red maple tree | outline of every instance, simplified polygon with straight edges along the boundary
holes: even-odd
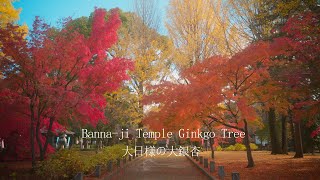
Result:
[[[161,125],[172,127],[196,128],[200,126],[205,126],[211,130],[213,125],[218,125],[233,129],[238,131],[245,132],[244,142],[247,150],[248,166],[253,168],[254,164],[249,144],[249,127],[257,121],[258,117],[255,107],[263,94],[259,88],[264,85],[266,80],[269,79],[269,59],[271,51],[268,43],[259,42],[251,45],[242,51],[229,58],[221,57],[212,57],[196,64],[192,67],[183,71],[181,75],[185,80],[184,83],[178,84],[167,82],[155,87],[153,94],[146,99],[146,103],[155,103],[160,105],[160,111],[150,113],[144,121],[151,125]]]
[[[104,20],[107,12],[103,9],[95,9],[93,17],[93,22],[90,36],[87,38],[83,35],[67,26],[58,31],[51,28],[38,18],[34,21],[33,28],[30,35],[30,38],[24,39],[23,35],[14,31],[17,27],[9,24],[6,28],[0,30],[1,42],[3,46],[1,50],[6,55],[1,58],[1,71],[4,77],[1,82],[2,86],[1,92],[7,91],[14,95],[9,98],[16,104],[23,99],[24,105],[22,112],[29,119],[30,127],[23,126],[30,129],[30,136],[33,165],[35,161],[35,152],[34,139],[36,139],[37,144],[40,154],[40,158],[43,159],[48,145],[48,134],[45,138],[45,143],[40,139],[44,138],[40,135],[40,130],[45,124],[49,134],[52,130],[55,122],[63,124],[69,120],[95,125],[100,121],[107,122],[104,113],[104,109],[107,103],[103,95],[107,92],[111,92],[117,89],[123,80],[128,79],[127,70],[132,69],[132,63],[125,59],[115,57],[111,58],[107,56],[107,51],[117,40],[117,30],[121,23],[118,13],[116,9],[111,10],[108,21]],[[3,122],[13,121],[19,119],[5,119]],[[14,108],[10,110],[16,112],[18,108]],[[65,21],[65,26],[69,23]],[[48,123],[44,123],[47,119]]]
[[[300,126],[301,120],[306,119],[309,125],[311,124],[315,124],[320,111],[320,97],[319,88],[320,80],[319,75],[320,71],[320,49],[319,45],[320,41],[320,28],[319,13],[313,13],[308,11],[303,13],[292,16],[281,29],[282,36],[273,40],[273,49],[280,53],[274,58],[276,59],[275,64],[281,67],[278,75],[281,79],[281,86],[291,90],[290,91],[300,95],[289,98],[293,106],[292,110],[294,119],[295,129],[296,152],[295,157],[303,157],[302,143]],[[310,135],[315,137],[319,132],[319,128]]]

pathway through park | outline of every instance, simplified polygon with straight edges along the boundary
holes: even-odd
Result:
[[[137,161],[127,167],[112,178],[112,179],[123,180],[206,180],[209,178],[205,175],[196,167],[185,157],[172,155],[168,157],[168,153],[164,155],[159,155],[152,157],[139,157],[142,159],[137,159]]]

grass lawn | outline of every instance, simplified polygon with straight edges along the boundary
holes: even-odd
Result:
[[[225,170],[227,176],[226,179],[231,179],[231,172],[240,172],[240,179],[269,180],[276,180],[280,179],[287,180],[287,179],[294,180],[292,179],[315,180],[320,179],[320,154],[310,155],[312,154],[305,154],[304,158],[297,159],[293,158],[294,153],[289,153],[289,155],[271,155],[269,151],[253,151],[253,156],[255,164],[255,167],[251,168],[244,168],[247,166],[246,151],[215,151],[215,157],[216,167],[220,165],[224,166]],[[199,154],[206,157],[210,157],[211,153],[210,151],[206,151]],[[213,174],[217,177],[217,173]]]

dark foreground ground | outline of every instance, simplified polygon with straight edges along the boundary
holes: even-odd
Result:
[[[226,176],[225,180],[231,179],[230,174],[233,172],[240,172],[240,180],[320,180],[320,154],[311,155],[306,153],[304,158],[297,159],[293,158],[294,154],[290,153],[287,155],[272,155],[267,151],[254,151],[253,156],[255,163],[255,168],[245,168],[247,164],[246,155],[246,151],[220,151],[215,153],[215,158],[216,166],[223,165],[227,176]],[[167,155],[159,156],[152,157],[143,157],[130,165],[111,178],[114,180],[203,180],[208,178],[199,170],[185,157],[176,157],[172,154],[169,158]],[[30,173],[31,163],[27,161],[20,161],[18,162],[0,162],[0,180],[5,179],[37,179]],[[208,157],[210,156],[210,152],[202,152],[201,155]],[[216,173],[212,176],[217,177]]]

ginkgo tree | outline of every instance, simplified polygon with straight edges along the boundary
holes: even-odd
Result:
[[[9,91],[15,96],[10,96],[13,102],[19,103],[19,100],[24,99],[27,105],[24,111],[25,116],[30,120],[30,126],[24,128],[30,128],[30,136],[33,166],[35,163],[35,138],[40,152],[40,159],[44,158],[48,144],[48,140],[54,124],[56,122],[63,124],[68,120],[78,121],[84,123],[95,125],[100,121],[107,122],[103,111],[107,103],[103,93],[115,91],[120,85],[122,81],[128,79],[127,71],[133,67],[131,62],[123,58],[108,58],[106,50],[116,43],[117,39],[117,30],[121,23],[117,9],[111,10],[108,21],[105,20],[106,10],[102,9],[95,9],[93,17],[91,34],[87,37],[72,29],[67,27],[68,21],[66,21],[62,29],[57,31],[52,29],[48,25],[38,18],[34,22],[30,36],[27,40],[23,38],[24,33],[15,33],[18,27],[10,24],[7,27],[0,30],[1,43],[3,44],[2,51],[7,55],[1,59],[1,71],[4,77],[0,84],[6,84],[0,91]],[[45,142],[41,141],[42,136],[40,130],[43,126],[45,121],[48,121],[46,128],[48,132],[45,138]],[[13,38],[7,38],[13,34]]]
[[[160,34],[154,29],[148,26],[149,22],[145,22],[144,18],[139,16],[135,13],[122,13],[124,21],[123,26],[120,27],[119,32],[119,42],[113,46],[112,49],[115,55],[122,57],[130,58],[133,62],[136,70],[129,72],[130,80],[126,82],[122,93],[125,95],[130,96],[130,103],[134,113],[139,116],[134,115],[134,119],[133,124],[138,124],[142,125],[141,122],[143,118],[145,109],[141,102],[142,98],[148,93],[149,89],[147,88],[149,84],[155,83],[167,77],[170,72],[172,46],[168,38]]]
[[[21,8],[19,9],[14,8],[13,3],[15,1],[11,0],[2,0],[0,3],[1,3],[0,12],[0,28],[2,28],[6,27],[8,23],[15,24],[16,24],[19,19],[19,15],[21,11]],[[21,28],[17,28],[17,31],[25,32],[26,33],[28,31],[28,27],[25,25],[23,25],[19,27]],[[1,52],[1,48],[0,50],[0,56],[4,56],[3,52]],[[2,46],[0,42],[0,48]],[[1,78],[1,74],[0,76]]]
[[[229,5],[224,0],[200,0],[196,1],[188,0],[170,0],[167,12],[167,19],[166,26],[168,30],[169,36],[172,40],[175,46],[174,59],[177,68],[179,69],[189,67],[193,65],[197,62],[216,55],[226,55],[230,56],[242,49],[246,42],[239,36],[241,27],[237,27],[237,25],[232,22],[232,18],[229,14]]]
[[[6,23],[16,23],[19,19],[19,15],[22,9],[21,8],[17,9],[13,6],[13,4],[14,0],[3,0],[1,1],[0,14],[0,27],[4,27],[8,24]],[[25,25],[23,25],[19,30],[27,31],[27,26]]]

